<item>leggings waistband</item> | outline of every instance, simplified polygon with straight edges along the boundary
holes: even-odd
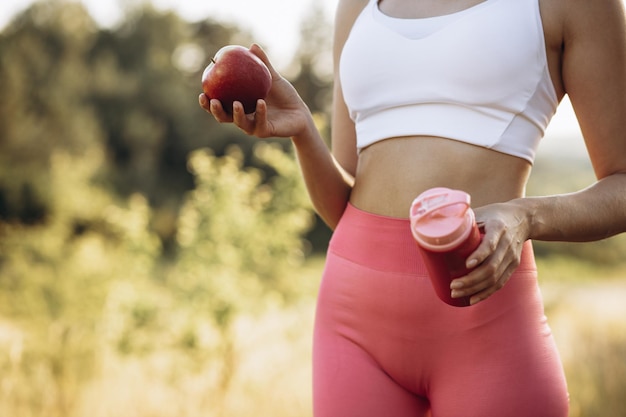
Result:
[[[353,262],[378,270],[402,273],[419,274],[428,274],[411,232],[409,219],[392,217],[366,212],[349,203],[334,233],[329,245],[329,250],[338,255]],[[525,243],[518,271],[535,271],[536,269],[531,241]]]

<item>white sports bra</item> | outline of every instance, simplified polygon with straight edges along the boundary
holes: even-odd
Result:
[[[491,149],[533,162],[539,142],[559,103],[548,70],[543,29],[537,0],[488,0],[456,13],[426,19],[403,19],[386,16],[378,9],[378,0],[371,0],[355,22],[341,55],[340,76],[344,97],[357,132],[357,147],[359,151],[376,142],[393,137],[424,135],[447,138]]]

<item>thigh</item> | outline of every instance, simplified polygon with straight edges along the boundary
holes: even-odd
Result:
[[[430,417],[428,401],[409,392],[392,380],[361,347],[351,341],[331,332],[318,328],[315,335],[314,352],[313,386],[314,392],[313,399],[314,417],[379,417],[383,416],[404,417]]]
[[[519,417],[568,417],[568,394],[560,363],[552,352],[546,352],[546,357],[535,355],[511,357],[497,354],[487,358],[478,359],[479,363],[469,369],[460,366],[446,375],[444,384],[432,391],[429,396],[431,401],[434,417],[473,417],[496,416]]]
[[[473,417],[496,416],[521,417],[564,417],[568,415],[569,400],[563,367],[538,294],[532,296],[521,275],[497,301],[498,313],[491,316],[491,320],[474,320],[476,325],[457,337],[454,342],[456,346],[446,352],[445,359],[437,369],[429,393],[434,417]],[[489,309],[490,305],[484,304],[485,309]]]
[[[429,404],[426,399],[415,395],[396,382],[383,368],[376,358],[375,351],[381,338],[387,339],[377,324],[381,319],[375,311],[381,312],[378,303],[381,285],[386,286],[379,278],[379,272],[369,270],[335,255],[329,253],[318,297],[314,334],[313,355],[313,401],[315,417],[428,417]]]

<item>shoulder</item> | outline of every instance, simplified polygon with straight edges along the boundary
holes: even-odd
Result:
[[[587,0],[551,0],[554,1],[559,1],[566,13],[567,23],[595,23],[605,22],[609,20],[624,20],[624,0],[595,0],[591,1]]]
[[[624,9],[625,0],[539,0],[548,53],[555,69],[559,68],[560,76],[565,76],[563,67],[572,62],[579,66],[581,59],[588,62],[596,55],[599,62],[609,63],[619,59],[626,49],[626,21]]]
[[[582,72],[586,68],[587,72],[586,76],[602,75],[605,84],[611,84],[615,87],[622,86],[625,78],[623,73],[626,69],[626,17],[624,7],[624,0],[546,0],[560,3],[562,12],[562,24],[564,65],[577,66]]]
[[[338,56],[343,48],[345,42],[349,35],[353,25],[357,18],[371,0],[339,0],[335,15],[334,32],[334,52],[335,56]]]
[[[370,1],[376,1],[374,0],[339,0],[337,5],[336,14],[337,23],[346,23],[350,26]]]
[[[564,41],[565,43],[585,39],[597,40],[608,35],[615,40],[621,41],[624,35],[625,23],[624,0],[539,0],[551,7],[559,15],[555,17],[559,19],[562,26]]]
[[[566,40],[586,35],[590,31],[611,31],[619,28],[623,30],[625,0],[539,0],[545,31],[562,36]]]

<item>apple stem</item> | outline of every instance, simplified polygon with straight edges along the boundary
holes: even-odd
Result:
[[[217,62],[213,59],[215,58],[211,58],[211,62],[214,64]]]

